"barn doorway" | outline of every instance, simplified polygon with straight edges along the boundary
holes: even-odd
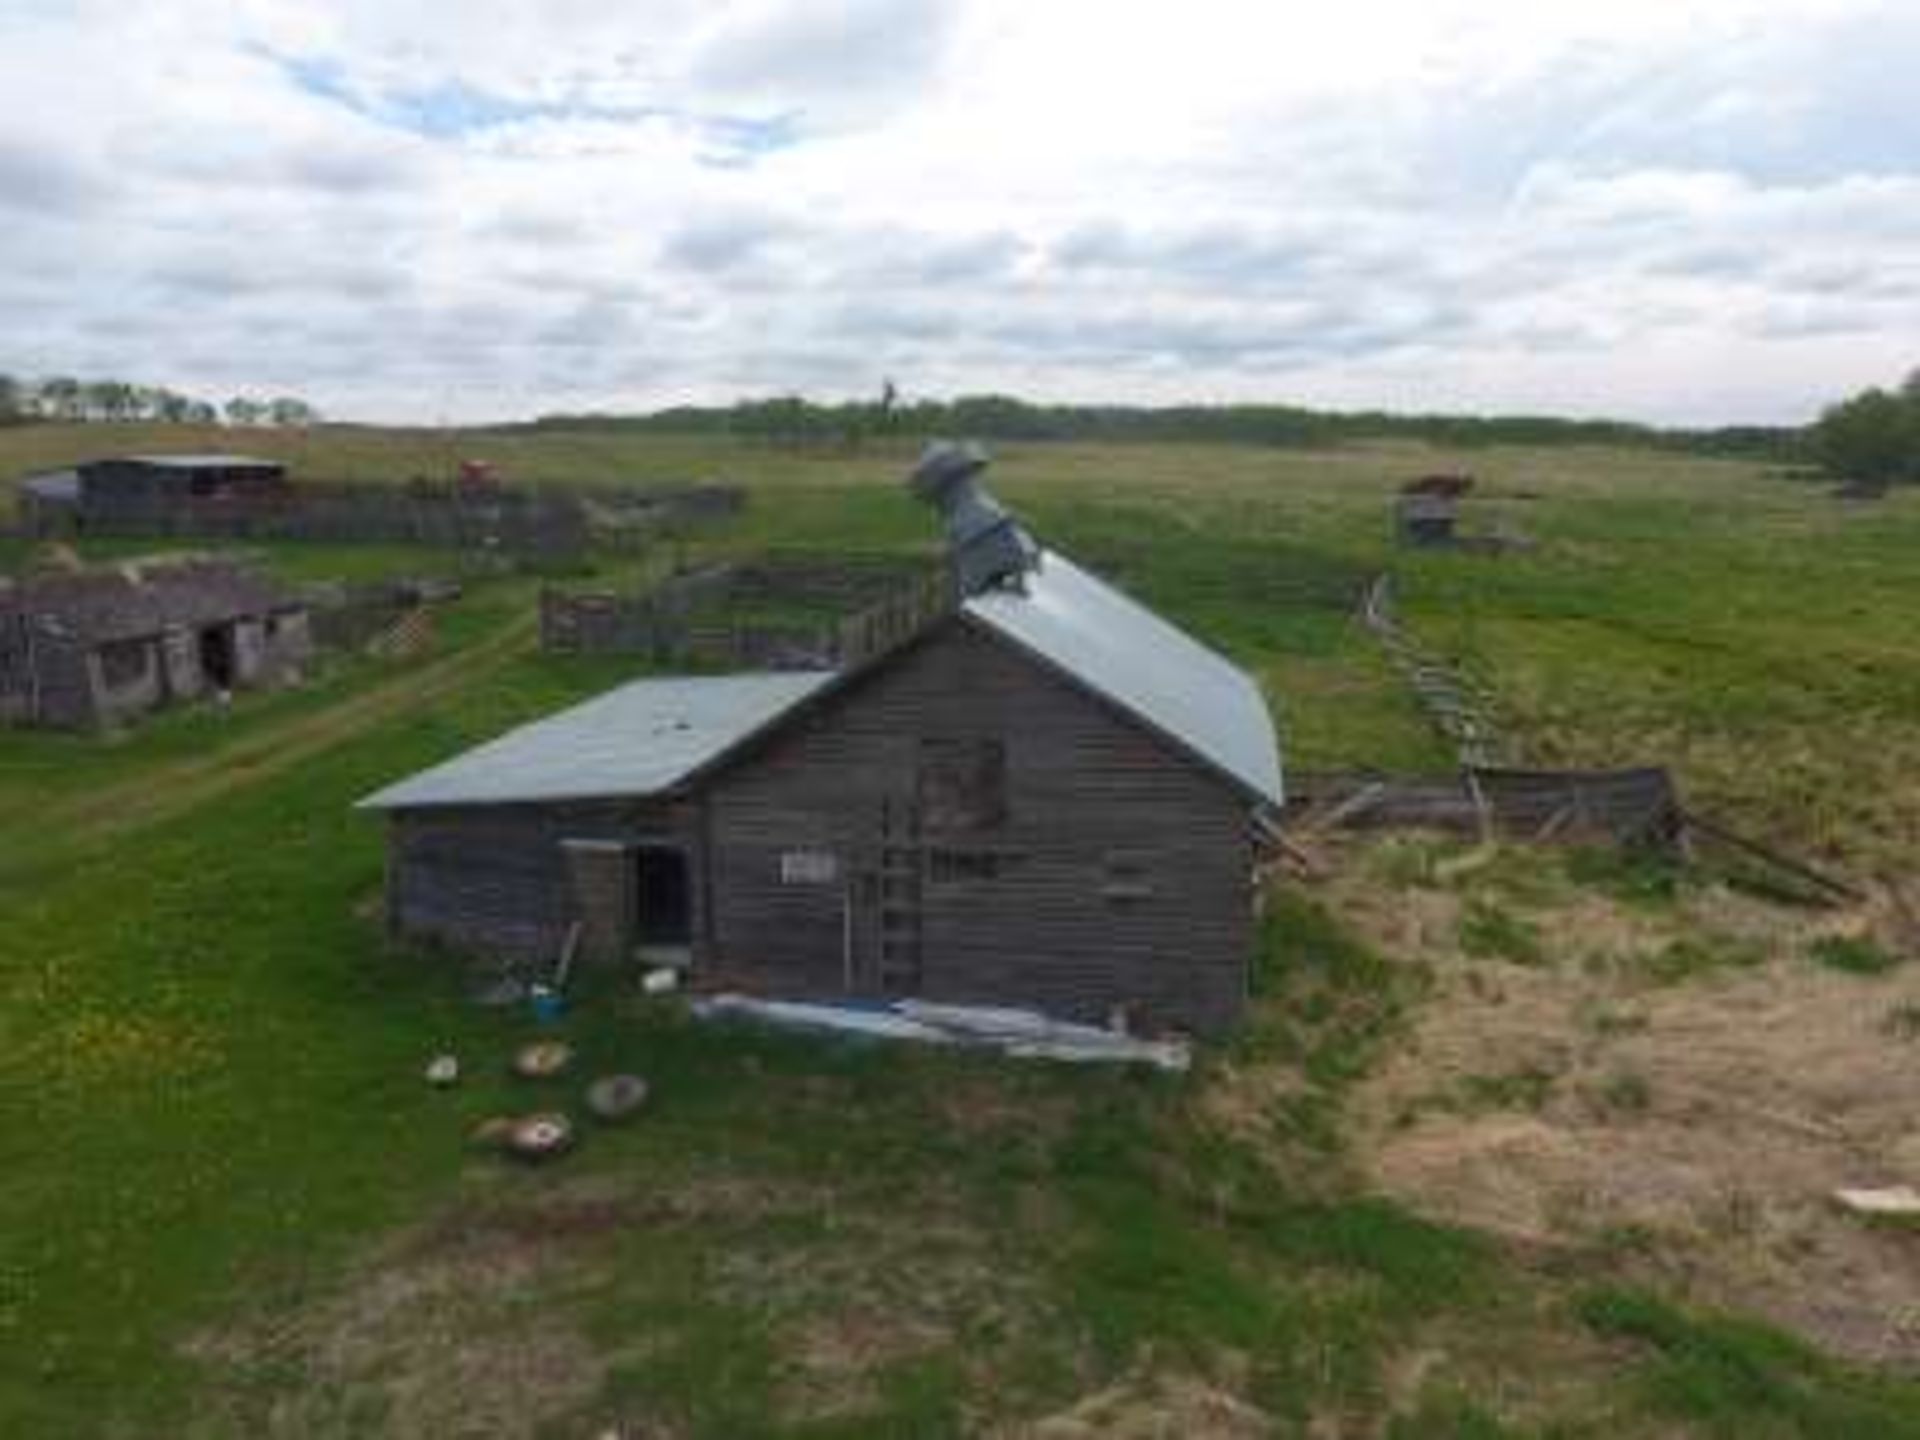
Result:
[[[232,690],[236,672],[233,631],[231,627],[217,626],[200,631],[198,642],[200,669],[208,684],[219,690]]]
[[[686,852],[670,846],[636,846],[632,853],[634,908],[633,938],[636,956],[644,964],[684,966],[691,962],[692,902],[690,868]]]

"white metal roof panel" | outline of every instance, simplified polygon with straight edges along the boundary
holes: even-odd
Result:
[[[385,810],[460,805],[547,802],[575,799],[648,796],[662,792],[761,729],[833,678],[829,671],[642,679],[516,730],[365,798],[360,807]]]
[[[1024,589],[989,590],[966,599],[962,610],[1060,671],[1141,719],[1156,731],[1276,806],[1282,802],[1282,775],[1274,725],[1260,688],[1248,673],[1121,592],[1049,550],[1024,578]]]
[[[127,463],[156,468],[212,469],[235,468],[284,468],[284,462],[243,455],[222,453],[148,453],[111,457],[107,457],[106,463]]]

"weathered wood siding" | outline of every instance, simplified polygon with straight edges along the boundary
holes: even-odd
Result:
[[[553,960],[573,922],[585,918],[564,847],[567,840],[650,841],[686,846],[694,875],[698,875],[698,823],[692,808],[633,803],[596,805],[465,807],[402,812],[392,816],[389,833],[388,910],[390,925],[399,933],[462,948],[526,959]],[[697,884],[693,898],[696,937],[702,924]]]
[[[22,716],[30,722],[57,728],[84,730],[102,723],[103,715],[99,705],[95,658],[88,649],[72,642],[38,634],[32,639],[30,655],[33,671],[29,684],[28,704]]]
[[[1125,1005],[1147,1022],[1217,1032],[1236,1020],[1244,1003],[1253,933],[1248,805],[1232,788],[1114,710],[999,642],[955,620],[716,777],[708,787],[712,969],[786,993],[879,990],[871,962],[871,897],[859,877],[877,864],[883,803],[900,815],[916,796],[922,740],[994,740],[1004,745],[1006,813],[999,825],[972,833],[923,833],[920,846],[918,994],[948,1001],[1019,1004],[1096,1022]],[[825,851],[838,860],[833,882],[782,880],[783,856]],[[989,878],[950,878],[984,856],[997,871]]]
[[[157,638],[140,638],[98,647],[88,657],[98,715],[104,723],[115,723],[133,718],[157,707],[165,696],[160,643]]]

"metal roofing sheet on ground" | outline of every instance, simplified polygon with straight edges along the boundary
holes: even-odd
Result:
[[[1283,800],[1280,761],[1273,722],[1259,687],[1246,672],[1137,602],[1050,550],[1025,578],[1024,590],[990,590],[966,599],[964,611],[1124,709],[1277,806]]]
[[[669,789],[687,775],[756,732],[833,678],[829,671],[647,679],[635,681],[541,721],[523,727],[360,801],[362,808],[386,809],[654,795]]]

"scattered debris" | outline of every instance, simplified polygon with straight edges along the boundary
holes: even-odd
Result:
[[[628,1118],[644,1104],[649,1094],[649,1086],[642,1077],[621,1073],[602,1077],[592,1082],[586,1090],[585,1102],[589,1111],[602,1120],[614,1123]]]
[[[469,1133],[468,1139],[471,1146],[477,1149],[497,1151],[505,1148],[517,1122],[513,1116],[492,1116],[479,1121]]]
[[[1833,1198],[1843,1208],[1855,1214],[1878,1219],[1920,1219],[1920,1191],[1908,1184],[1881,1188],[1843,1188],[1833,1191]]]
[[[500,1009],[519,1005],[527,999],[528,988],[524,980],[509,974],[498,974],[480,977],[466,993],[470,1003],[486,1008]]]
[[[1855,903],[1863,903],[1867,897],[1857,888],[1815,869],[1805,862],[1791,858],[1750,838],[1737,834],[1721,824],[1689,811],[1682,817],[1689,837],[1714,841],[1768,867],[1774,872],[1813,889],[1824,902],[1830,903],[1837,899]]]
[[[741,1019],[785,1028],[884,1039],[993,1048],[1013,1058],[1038,1058],[1072,1062],[1145,1063],[1167,1071],[1183,1072],[1191,1066],[1190,1048],[1184,1041],[1141,1039],[1096,1027],[1055,1020],[1034,1011],[1004,1007],[953,1005],[909,1000],[867,1005],[762,1000],[738,994],[723,994],[695,1001],[691,1012],[703,1019]]]
[[[563,993],[570,982],[573,966],[577,957],[584,927],[581,921],[576,920],[569,926],[548,989],[557,994]]]
[[[447,1087],[456,1084],[460,1075],[460,1067],[457,1057],[451,1054],[442,1054],[433,1058],[425,1068],[424,1077],[429,1084],[438,1087]]]
[[[551,1078],[562,1073],[572,1064],[574,1057],[573,1047],[561,1041],[544,1040],[524,1045],[515,1053],[512,1063],[513,1072],[522,1078],[535,1079]]]
[[[576,1129],[572,1120],[561,1112],[542,1112],[527,1116],[513,1122],[506,1140],[506,1150],[518,1158],[536,1161],[553,1157],[570,1149],[576,1139]]]

